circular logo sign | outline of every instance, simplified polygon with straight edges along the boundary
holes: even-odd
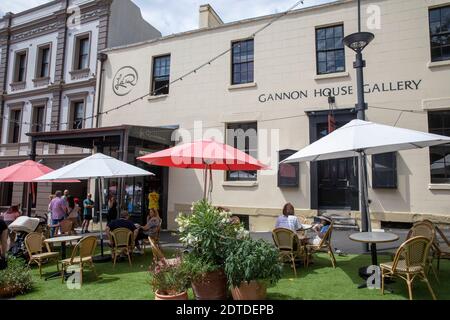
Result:
[[[131,92],[136,85],[138,80],[138,74],[136,70],[132,67],[126,66],[118,70],[114,77],[113,82],[113,90],[116,95],[120,96],[124,96]]]

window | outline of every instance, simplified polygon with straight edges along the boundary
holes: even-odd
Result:
[[[434,63],[434,61],[450,60],[450,6],[441,7],[429,10],[429,23],[431,46],[431,59]]]
[[[17,110],[12,110],[10,114],[10,121],[9,126],[10,124],[9,131],[9,143],[19,143],[20,141],[21,115],[21,110],[19,109]]]
[[[83,128],[84,108],[84,101],[75,101],[77,102],[73,102],[72,109],[72,119],[71,123],[72,125],[71,129],[76,130],[82,129]]]
[[[257,122],[252,122],[250,123],[236,123],[227,125],[227,144],[248,154],[253,157],[257,158]],[[227,171],[227,181],[257,181],[257,171]]]
[[[279,164],[278,173],[278,187],[299,187],[299,163],[287,163],[285,164]],[[298,152],[294,150],[280,150],[279,153],[279,162],[280,162],[286,159],[290,156]]]
[[[450,183],[450,143],[445,145],[442,145],[430,147],[430,159],[431,183]],[[445,111],[433,111],[428,113],[429,131],[430,133],[442,135],[446,136],[450,136],[450,110]]]
[[[385,153],[385,154],[372,155],[372,188],[397,188],[397,174],[396,153]]]
[[[33,108],[33,111],[32,132],[44,132],[45,130],[45,107],[44,105],[42,106],[37,106]]]
[[[89,67],[89,58],[90,44],[90,40],[89,33],[85,35],[79,36],[76,38],[75,53],[74,69],[77,70],[81,70],[88,69]]]
[[[1,183],[0,186],[0,206],[4,207],[8,207],[11,205],[12,201],[13,191],[14,183]]]
[[[14,82],[25,82],[26,78],[26,73],[27,57],[27,53],[26,51],[22,51],[17,53],[16,52],[15,61],[15,62]]]
[[[345,54],[343,40],[343,25],[339,25],[322,28],[316,28],[316,44],[317,74],[325,74],[345,71]]]
[[[249,40],[234,42],[232,45],[232,85],[250,83],[254,82],[254,39]]]
[[[44,78],[49,77],[50,67],[50,45],[46,45],[44,46],[40,46],[38,49],[38,54],[37,67],[36,78]]]
[[[170,55],[164,55],[166,56],[155,57],[153,61],[153,72],[152,91],[153,96],[168,94],[169,93],[170,71]]]

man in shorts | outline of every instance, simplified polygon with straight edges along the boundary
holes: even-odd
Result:
[[[92,199],[92,194],[88,194],[87,197],[88,198],[83,201],[84,212],[83,210],[83,220],[84,218],[82,225],[82,233],[89,233],[88,229],[89,227],[90,222],[93,218],[93,209],[95,205],[94,201]]]

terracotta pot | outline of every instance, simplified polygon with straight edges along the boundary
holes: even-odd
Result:
[[[6,287],[8,288],[0,288],[0,298],[9,298],[14,296],[14,290],[12,288]]]
[[[197,301],[198,300],[226,300],[228,295],[228,291],[227,280],[226,276],[223,270],[219,268],[219,270],[207,273],[200,280],[192,282],[192,287]]]
[[[155,294],[155,300],[188,300],[188,295],[186,291],[175,295],[163,295],[156,291]]]
[[[231,290],[232,295],[234,300],[265,300],[267,295],[267,290],[266,286],[262,283],[257,281],[252,281],[249,283],[243,281],[239,287],[233,287]]]

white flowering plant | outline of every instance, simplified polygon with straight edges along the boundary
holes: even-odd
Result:
[[[232,218],[232,213],[222,210],[211,205],[208,201],[203,200],[193,204],[190,214],[181,213],[176,220],[179,227],[180,240],[186,247],[190,248],[192,253],[203,261],[212,265],[223,266],[226,256],[226,250],[230,242],[237,239],[245,239],[249,238],[249,233],[245,229],[243,225]]]

